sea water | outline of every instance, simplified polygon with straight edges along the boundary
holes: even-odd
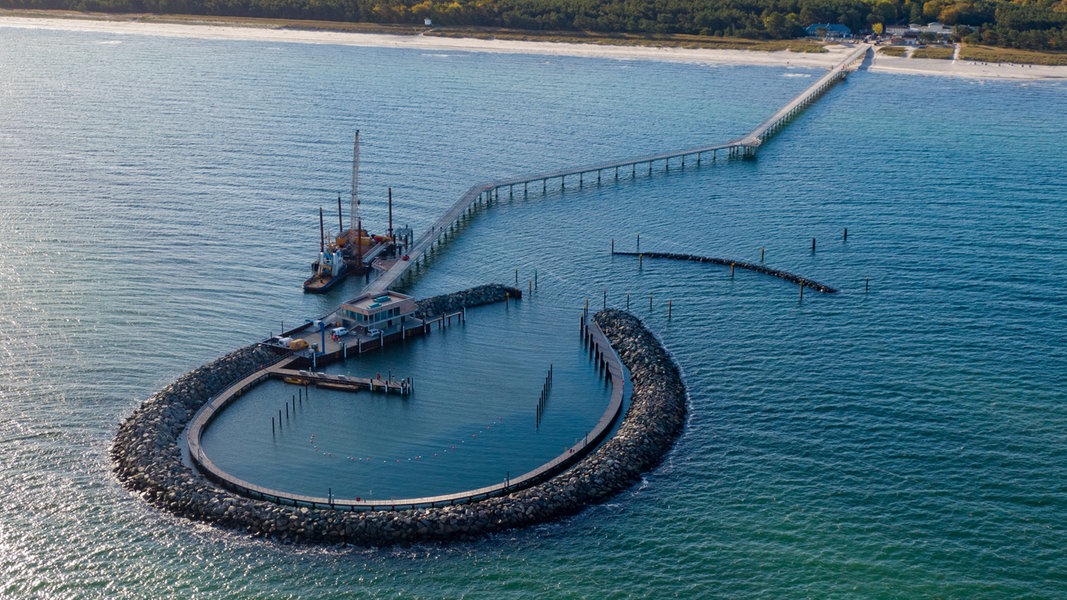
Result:
[[[395,356],[380,352],[373,367],[431,379],[447,346],[463,359],[456,386],[382,408],[428,415],[414,435],[425,448],[391,448],[393,459],[449,446],[469,429],[530,421],[546,356],[572,357],[575,385],[588,385],[589,373],[573,353],[580,309],[629,305],[663,341],[682,369],[690,392],[690,420],[675,450],[634,489],[565,521],[470,542],[376,550],[284,546],[170,517],[126,492],[111,475],[108,451],[117,424],[149,396],[189,369],[327,311],[359,290],[356,280],[326,297],[299,291],[317,247],[317,212],[348,193],[352,133],[362,130],[361,215],[374,231],[386,226],[386,188],[393,188],[396,223],[421,231],[470,186],[487,180],[721,142],[744,134],[819,75],[817,70],[379,49],[0,28],[0,479],[0,595],[52,597],[262,596],[281,597],[1061,597],[1067,589],[1066,301],[1067,227],[1063,158],[1067,152],[1067,86],[1060,82],[1004,82],[857,73],[829,93],[746,162],[723,162],[508,198],[477,216],[405,289],[419,298],[488,282],[539,284],[508,317],[499,306],[470,312],[468,325],[438,332]],[[632,250],[640,248],[766,262],[842,289],[826,297],[759,274],[702,264],[612,256],[609,249]],[[473,386],[504,390],[521,406],[515,414],[418,412],[423,404],[460,402]],[[293,439],[312,453],[311,430]]]

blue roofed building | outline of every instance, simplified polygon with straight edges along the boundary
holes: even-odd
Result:
[[[825,23],[821,24],[813,24],[808,26],[805,30],[808,36],[835,38],[848,38],[852,37],[851,29],[847,26],[842,24],[834,24]]]

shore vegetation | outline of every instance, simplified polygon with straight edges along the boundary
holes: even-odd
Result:
[[[964,44],[961,48],[959,59],[965,61],[1038,65],[1067,66],[1067,51],[1061,52],[1041,52],[981,45]]]
[[[938,46],[928,46],[915,49],[910,58],[923,59],[934,59],[951,60],[954,55],[954,47]]]
[[[139,0],[0,0],[0,8],[88,11],[122,13],[179,14],[219,17],[261,18],[418,27],[428,24],[448,28],[489,28],[500,30],[569,35],[650,36],[692,36],[754,40],[791,40],[804,37],[805,28],[813,24],[841,24],[858,34],[900,24],[939,22],[953,29],[954,41],[1020,49],[1048,51],[1067,51],[1067,0],[805,0],[653,0],[637,3],[627,0],[347,0]]]

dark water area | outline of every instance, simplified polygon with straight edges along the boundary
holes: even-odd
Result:
[[[397,50],[44,31],[0,27],[0,474],[6,498],[0,522],[0,597],[264,596],[279,597],[1062,597],[1067,589],[1067,396],[1067,237],[1063,159],[1067,151],[1067,91],[1063,82],[1001,82],[859,73],[835,88],[762,149],[758,159],[508,200],[477,216],[405,290],[419,298],[491,282],[525,285],[537,271],[538,289],[518,306],[473,310],[467,324],[346,366],[356,375],[391,370],[415,379],[418,393],[408,401],[363,396],[319,397],[277,451],[243,427],[230,431],[256,452],[231,455],[236,467],[314,487],[329,481],[382,481],[382,464],[348,458],[403,459],[404,479],[445,486],[460,467],[469,483],[498,478],[514,463],[551,456],[597,419],[607,396],[580,350],[576,318],[584,305],[630,307],[660,336],[681,367],[690,390],[690,423],[671,456],[635,489],[566,521],[469,543],[379,550],[281,547],[163,515],[120,488],[106,456],[118,423],[146,398],[191,368],[326,311],[358,291],[358,281],[322,298],[299,291],[317,247],[317,211],[348,192],[352,131],[361,129],[363,218],[373,231],[386,226],[385,190],[392,186],[397,222],[421,231],[469,187],[484,180],[725,141],[751,129],[820,74],[815,70]],[[837,287],[838,295],[804,294],[780,279],[714,265],[610,256],[610,241],[629,251],[640,232],[642,249],[759,261]],[[530,433],[532,413],[549,362],[560,367],[546,425]],[[273,407],[245,415],[262,429],[286,390],[275,384],[256,392]]]

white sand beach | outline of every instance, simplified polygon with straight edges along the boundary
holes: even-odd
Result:
[[[405,48],[439,51],[460,51],[591,57],[624,60],[651,60],[716,65],[747,65],[821,67],[830,68],[842,60],[856,46],[849,44],[827,46],[827,53],[770,52],[643,46],[635,46],[443,37],[428,35],[401,35],[273,28],[259,25],[238,25],[165,23],[120,19],[0,16],[0,31],[6,27],[94,32],[118,35],[141,35],[209,39],[267,41],[274,42]],[[986,79],[1067,79],[1067,66],[1015,65],[946,60],[901,58],[876,55],[869,68],[873,72],[968,77]]]
[[[1067,79],[1067,66],[1056,66],[974,62],[965,60],[919,59],[886,56],[881,54],[876,54],[869,68],[871,72],[893,73],[919,75],[931,75],[986,79],[1030,80],[1051,79]]]

